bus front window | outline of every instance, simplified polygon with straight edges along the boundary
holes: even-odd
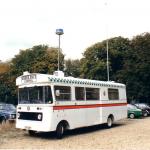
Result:
[[[44,101],[43,97],[44,95],[43,88],[45,87],[33,87],[29,88],[29,98],[31,103],[43,103]]]
[[[22,104],[35,104],[35,103],[37,104],[52,103],[52,95],[50,86],[34,86],[36,87],[31,87],[19,88],[19,103]]]

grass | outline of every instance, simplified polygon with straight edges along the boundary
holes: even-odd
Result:
[[[6,123],[2,125],[0,123],[0,133],[7,132],[5,131],[10,131],[10,129],[14,128],[15,130],[15,122],[12,122],[6,121]]]

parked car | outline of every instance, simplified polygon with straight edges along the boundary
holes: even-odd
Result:
[[[16,109],[14,105],[12,104],[10,104],[0,103],[0,109],[1,119],[3,115],[3,118],[5,118],[5,120],[10,120],[8,121],[12,120],[15,120],[16,118]]]
[[[127,106],[128,114],[128,118],[132,118],[131,119],[142,117],[142,110],[137,108],[137,107],[131,104],[128,104]]]
[[[142,111],[142,116],[147,117],[148,115],[148,111],[147,113],[146,109],[142,108],[139,107],[134,104],[133,105],[139,109],[143,110]]]
[[[133,104],[135,105],[139,108],[146,111],[148,114],[149,116],[150,114],[150,106],[148,104],[144,103],[135,103],[137,104]]]

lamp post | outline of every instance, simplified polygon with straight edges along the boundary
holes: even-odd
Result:
[[[60,61],[59,63],[60,57],[59,59],[60,55],[60,36],[64,34],[63,29],[56,29],[56,33],[59,37],[59,42],[58,55],[58,72],[60,69]]]
[[[106,44],[107,58],[107,63],[106,61],[107,67],[107,81],[111,80],[110,79],[109,68],[109,48],[108,35],[108,24],[107,20],[108,22],[108,18],[106,21]],[[105,4],[106,8],[106,17],[107,19],[108,17],[108,13],[107,8],[108,10],[107,4],[108,6],[108,1],[106,0]]]
[[[108,41],[108,37],[106,41],[106,45],[107,57],[107,81],[109,81],[109,52]]]

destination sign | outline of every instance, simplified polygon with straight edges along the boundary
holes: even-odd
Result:
[[[26,75],[21,77],[22,84],[23,83],[36,82],[37,79],[36,74],[32,74],[30,75]]]

